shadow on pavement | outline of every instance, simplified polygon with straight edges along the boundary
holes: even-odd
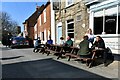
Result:
[[[113,54],[114,56],[114,60],[119,61],[120,61],[120,54]]]
[[[66,80],[71,78],[71,80],[77,79],[79,80],[83,78],[84,79],[99,80],[111,80],[109,79],[108,79],[99,75],[83,70],[69,65],[67,64],[62,63],[54,60],[51,58],[47,59],[33,61],[23,62],[18,63],[8,64],[2,65],[2,74],[3,80],[9,79],[8,80],[11,78],[14,78],[16,80],[17,78],[21,79],[24,78],[22,79],[28,78],[32,80],[35,79],[45,78],[43,79],[49,78],[57,80],[57,78],[61,78],[61,80],[63,79]]]
[[[25,57],[23,56],[17,56],[15,57],[14,57],[2,58],[2,60],[7,60],[14,59],[22,57]]]
[[[2,51],[11,50],[11,48],[5,47],[0,47],[0,48]]]

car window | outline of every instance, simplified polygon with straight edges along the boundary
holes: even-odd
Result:
[[[21,41],[27,40],[25,38],[21,37],[15,37],[14,40]]]

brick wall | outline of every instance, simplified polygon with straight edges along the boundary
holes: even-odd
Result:
[[[38,34],[39,32],[38,36],[41,37],[41,40],[42,40],[42,36],[40,34],[40,32],[44,32],[44,34],[46,34],[46,36],[44,35],[46,40],[48,40],[48,36],[50,36],[48,34],[50,30],[51,24],[51,15],[50,4],[46,6],[48,7],[44,8],[46,9],[46,22],[44,24],[44,11],[42,12],[41,17],[41,26],[40,23],[40,15],[37,22],[38,30]],[[46,30],[46,33],[44,31]]]

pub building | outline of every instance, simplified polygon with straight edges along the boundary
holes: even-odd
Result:
[[[104,1],[97,3],[94,4],[94,2],[92,3],[86,3],[86,5],[90,7],[88,8],[89,16],[89,27],[92,29],[95,36],[99,35],[100,36],[104,39],[106,47],[109,47],[111,49],[112,53],[116,54],[120,54],[118,53],[120,50],[120,46],[119,42],[120,36],[120,21],[119,23],[120,17],[120,1],[118,0],[104,0]]]

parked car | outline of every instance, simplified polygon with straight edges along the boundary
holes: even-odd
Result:
[[[11,48],[16,48],[29,47],[29,45],[30,47],[29,42],[26,38],[22,37],[12,37],[11,40]]]

